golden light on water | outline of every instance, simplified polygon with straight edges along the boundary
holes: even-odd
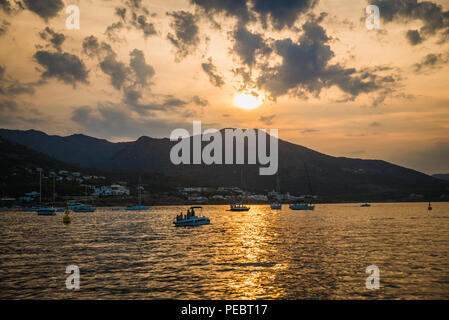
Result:
[[[262,99],[261,95],[259,95],[251,93],[241,93],[236,95],[234,101],[235,105],[241,108],[251,110],[249,109],[254,109],[261,105],[262,103]]]

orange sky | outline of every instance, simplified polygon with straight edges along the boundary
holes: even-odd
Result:
[[[0,9],[0,32],[0,65],[4,70],[0,84],[0,127],[12,129],[37,129],[52,134],[68,135],[78,132],[115,141],[134,139],[140,136],[167,137],[174,128],[183,127],[191,130],[192,120],[201,120],[204,127],[278,128],[281,138],[330,155],[385,160],[428,173],[449,172],[449,49],[448,40],[449,21],[443,21],[435,30],[427,31],[431,18],[397,13],[393,19],[384,19],[381,8],[381,30],[368,30],[365,25],[365,8],[369,3],[365,0],[321,0],[314,5],[307,0],[308,8],[298,12],[294,24],[287,26],[287,13],[275,20],[273,11],[268,13],[268,26],[263,25],[262,13],[250,0],[255,19],[243,22],[247,31],[262,38],[268,51],[257,51],[253,65],[245,64],[236,44],[236,31],[243,18],[228,8],[207,11],[200,0],[133,1],[111,0],[107,1],[70,1],[80,6],[80,30],[66,30],[65,6],[50,15],[26,6],[23,10],[11,4],[12,10]],[[67,67],[52,64],[49,71],[48,59],[64,55],[77,56],[85,68],[86,74],[73,73],[68,81],[61,70]],[[258,95],[261,104],[252,110],[236,106],[236,96],[243,93]],[[109,50],[98,48],[97,52],[83,50],[83,40],[93,35],[100,44],[108,44]],[[197,30],[174,24],[182,9],[186,14]],[[407,37],[408,30],[420,30],[423,40],[414,46]],[[58,46],[51,42],[52,34],[44,31],[47,26],[55,34],[64,34],[65,40]],[[325,59],[325,68],[307,73],[303,70],[316,67],[313,63]],[[251,80],[245,80],[236,71],[239,67],[251,71]],[[432,1],[443,12],[449,11],[449,1]],[[356,89],[373,77],[374,89]],[[108,35],[106,29],[119,21],[122,26]],[[146,30],[132,16],[145,16]],[[116,12],[116,8],[127,8],[126,16],[123,20]],[[327,40],[319,40],[318,30],[324,30]],[[280,73],[266,81],[265,75],[275,71]],[[183,42],[181,36],[188,36],[187,31],[196,35]],[[305,56],[301,56],[308,41],[312,41]],[[287,57],[291,58],[291,64],[283,70]],[[295,66],[295,58],[300,68],[289,73]],[[139,98],[132,100],[132,93],[139,93]],[[175,39],[182,50],[177,48],[171,39]],[[331,66],[339,66],[336,74]],[[254,42],[245,41],[240,45],[247,45]],[[328,51],[333,56],[324,59]],[[290,83],[290,90],[282,91]],[[282,29],[273,24],[281,23]],[[121,70],[124,78],[116,73]]]

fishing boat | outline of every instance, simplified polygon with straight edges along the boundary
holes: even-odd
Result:
[[[37,210],[37,214],[40,216],[52,216],[56,215],[56,211],[53,207],[49,206],[47,207],[42,207]]]
[[[90,205],[83,204],[78,206],[77,206],[72,209],[74,211],[72,212],[82,213],[95,212],[96,210],[96,208],[94,208]]]
[[[370,207],[372,206],[368,203],[367,203],[360,205],[360,207]]]
[[[299,201],[297,201],[288,207],[292,210],[313,210],[315,209],[315,205],[313,203],[313,198],[312,194],[313,194],[311,183],[306,164],[304,162],[304,169],[306,177],[308,188],[310,195],[306,196],[303,200]]]
[[[196,217],[195,210],[197,209],[201,211],[201,214],[203,208],[200,206],[196,206],[194,207],[190,207],[187,211],[186,215],[183,215],[182,212],[177,216],[175,221],[173,223],[176,227],[187,226],[197,226],[210,224],[210,219],[206,217],[202,216],[201,217],[197,216]]]
[[[140,211],[149,210],[149,208],[148,206],[144,206],[141,204],[142,200],[141,191],[143,188],[141,184],[141,179],[139,176],[139,183],[137,188],[138,190],[138,205],[129,206],[124,210],[133,211]]]

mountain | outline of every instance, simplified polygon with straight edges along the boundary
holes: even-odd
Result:
[[[14,130],[0,129],[0,136],[12,141],[22,144],[33,150],[46,154],[56,159],[72,163],[76,163],[85,166],[93,166],[106,160],[126,146],[129,143],[112,143],[103,139],[99,139],[79,134],[64,137],[53,135],[48,135],[44,132],[33,130],[22,131],[18,130]]]
[[[443,194],[449,194],[449,182],[438,179],[419,172],[379,160],[368,160],[334,157],[279,139],[279,166],[281,191],[297,194],[313,193],[325,199],[340,200],[390,200],[407,198],[411,193],[421,194],[427,198],[439,197]],[[170,160],[170,150],[175,143],[166,138],[160,139],[142,137],[133,142],[121,143],[112,143],[104,140],[78,135],[67,137],[50,136],[34,131],[14,131],[14,136],[9,129],[7,133],[31,148],[35,148],[42,152],[67,161],[93,165],[109,170],[127,170],[154,171],[173,179],[179,179],[203,186],[233,186],[246,187],[250,190],[264,193],[275,188],[275,176],[259,176],[259,165],[173,165]],[[305,169],[306,164],[313,190],[308,187]],[[76,150],[83,150],[83,157],[71,157],[66,155],[81,152]],[[39,137],[42,137],[43,143],[39,144]],[[4,134],[5,130],[0,130],[0,136]],[[77,143],[71,143],[76,136]],[[61,152],[58,148],[63,148],[66,152]]]
[[[447,174],[433,174],[432,176],[439,179],[447,181],[449,181],[449,173]]]

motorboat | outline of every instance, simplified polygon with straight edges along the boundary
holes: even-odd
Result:
[[[177,216],[175,221],[173,223],[176,227],[187,226],[197,226],[210,224],[210,219],[206,217],[202,216],[200,217],[195,215],[195,210],[199,210],[202,212],[203,207],[199,206],[194,206],[196,207],[190,207],[187,211],[186,215],[181,214]]]
[[[280,203],[271,203],[270,207],[272,208],[270,209],[277,210],[281,210],[282,208],[282,204]]]
[[[42,207],[37,210],[37,214],[41,216],[52,216],[56,215],[56,210],[52,207]]]
[[[231,204],[230,207],[229,211],[235,211],[240,212],[249,211],[250,209],[251,208],[246,206],[242,203],[238,203],[240,204]]]
[[[360,205],[360,207],[370,207],[372,206],[368,203],[367,203]]]
[[[299,202],[292,204],[288,207],[292,210],[314,210],[315,206],[314,204],[306,202]]]
[[[90,205],[83,204],[81,205],[76,207],[72,209],[74,211],[72,212],[81,213],[95,212],[96,210],[96,208],[92,208],[92,206]]]

